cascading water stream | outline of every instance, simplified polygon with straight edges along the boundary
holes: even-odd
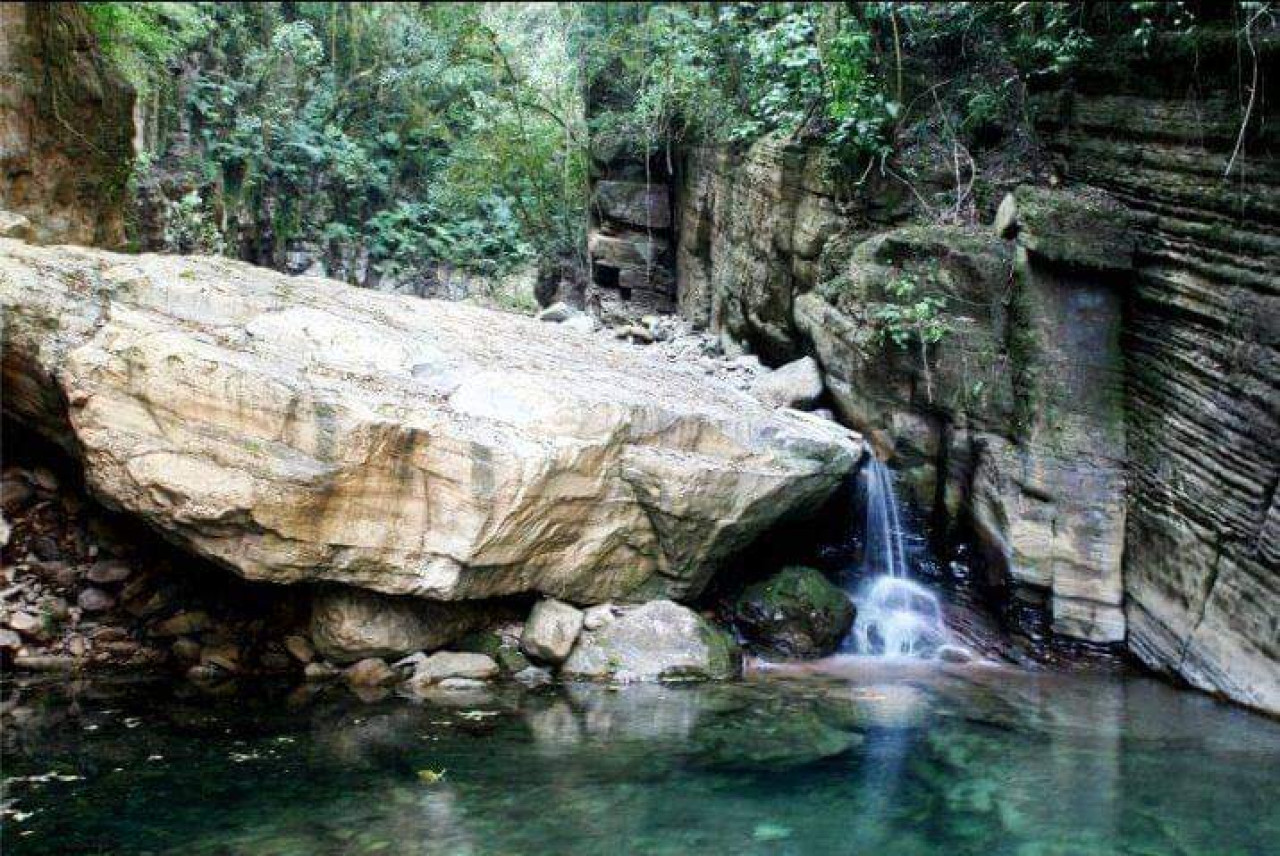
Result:
[[[907,574],[906,552],[904,548],[901,518],[893,485],[892,472],[877,460],[872,460],[865,469],[866,522],[865,535],[864,572],[898,578],[905,578]]]
[[[861,472],[865,504],[865,527],[862,569],[859,586],[850,595],[858,610],[853,630],[845,643],[845,649],[865,656],[926,658],[934,656],[940,646],[947,642],[947,634],[938,598],[924,586],[911,580],[902,514],[894,488],[892,471],[873,456]]]

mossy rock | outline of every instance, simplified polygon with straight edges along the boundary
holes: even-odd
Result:
[[[490,657],[496,661],[504,674],[515,674],[532,665],[523,653],[508,643],[502,635],[492,630],[471,632],[450,647],[458,651],[483,654]]]
[[[1136,240],[1132,227],[1132,218],[1126,207],[1102,191],[1091,189],[1060,190],[1020,185],[1002,204],[995,228],[1005,236],[1013,236],[1035,256],[1056,264],[1101,271],[1123,271],[1133,268]]]
[[[846,593],[831,583],[817,570],[802,566],[788,566],[771,577],[744,590],[734,602],[735,622],[744,636],[756,646],[768,652],[799,658],[825,656],[834,652],[853,624],[856,610]]]

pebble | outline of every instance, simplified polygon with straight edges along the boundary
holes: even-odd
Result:
[[[366,687],[385,686],[396,683],[399,679],[398,674],[384,660],[377,658],[367,658],[356,663],[344,670],[344,677],[350,685],[358,687]]]
[[[34,492],[26,481],[20,479],[7,477],[0,482],[0,507],[10,514],[14,514],[24,509],[34,496]]]
[[[0,649],[11,650],[19,648],[22,643],[20,636],[14,631],[6,629],[0,629]]]
[[[219,645],[206,647],[201,650],[200,659],[202,664],[210,664],[230,673],[240,672],[241,664],[240,652],[237,646],[230,644]]]
[[[62,551],[56,540],[47,536],[42,536],[34,539],[31,544],[32,550],[37,558],[43,561],[54,561],[61,558]]]
[[[157,636],[179,636],[202,632],[211,626],[211,620],[207,613],[200,611],[192,611],[188,612],[180,612],[152,626],[149,631],[150,635]]]
[[[513,677],[522,684],[529,687],[535,687],[549,684],[552,680],[551,674],[547,669],[534,666],[530,666],[518,672]]]
[[[86,576],[91,582],[102,585],[116,584],[126,580],[132,575],[132,569],[127,565],[121,562],[108,560],[94,563],[90,568]]]
[[[80,608],[87,612],[102,612],[111,609],[115,604],[115,599],[108,593],[98,588],[87,588],[78,595],[77,601]]]
[[[59,486],[59,480],[50,470],[44,467],[38,467],[32,471],[30,477],[32,481],[40,490],[48,492],[53,492],[57,490]]]
[[[77,635],[70,637],[67,643],[67,648],[70,654],[75,658],[80,659],[84,657],[88,650],[88,641],[82,636]]]
[[[611,622],[619,614],[613,604],[606,603],[590,607],[584,611],[583,627],[587,630],[596,630]]]
[[[284,644],[287,651],[295,660],[304,665],[312,662],[315,657],[315,651],[311,643],[306,637],[294,634],[284,638]]]
[[[952,663],[967,663],[972,661],[974,655],[967,649],[958,645],[944,644],[938,648],[936,653],[939,660]]]
[[[174,657],[180,661],[187,663],[194,663],[200,660],[202,646],[196,641],[190,638],[185,637],[181,637],[174,642],[170,650]]]
[[[442,690],[447,691],[471,691],[486,688],[486,682],[478,679],[461,677],[450,677],[439,682],[437,686]]]
[[[8,626],[13,630],[28,636],[43,636],[43,623],[39,617],[30,613],[20,611],[10,615],[7,622]]]
[[[323,681],[331,679],[338,674],[337,668],[326,662],[313,662],[306,665],[304,672],[304,678],[309,681]]]

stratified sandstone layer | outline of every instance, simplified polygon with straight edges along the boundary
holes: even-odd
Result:
[[[368,293],[320,279],[293,278],[222,259],[124,255],[67,247],[42,248],[0,240],[0,297],[4,310],[4,412],[66,446],[83,461],[89,485],[104,501],[138,515],[181,545],[221,562],[246,577],[279,582],[333,581],[383,592],[450,600],[537,591],[577,602],[693,596],[722,562],[781,519],[814,511],[853,469],[862,447],[853,434],[819,418],[769,407],[690,368],[675,367],[632,346],[477,307]]]
[[[1175,673],[1193,684],[1272,711],[1280,711],[1280,443],[1280,230],[1280,170],[1275,157],[1277,134],[1273,115],[1257,125],[1227,180],[1224,175],[1240,130],[1241,116],[1233,92],[1190,100],[1183,90],[1125,92],[1111,81],[1097,84],[1042,112],[1042,132],[1065,159],[1074,180],[1103,188],[1136,212],[1137,264],[1126,309],[1124,332],[1129,489],[1124,582],[1130,648],[1150,665]],[[1265,56],[1274,70],[1277,56],[1274,47]]]

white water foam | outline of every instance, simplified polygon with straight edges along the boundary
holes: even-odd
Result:
[[[909,563],[904,544],[903,517],[894,488],[892,471],[873,457],[863,469],[862,476],[866,508],[862,584],[850,595],[857,609],[855,624],[845,647],[860,655],[890,658],[931,658],[948,639],[939,600],[935,594],[920,584],[909,579]]]

